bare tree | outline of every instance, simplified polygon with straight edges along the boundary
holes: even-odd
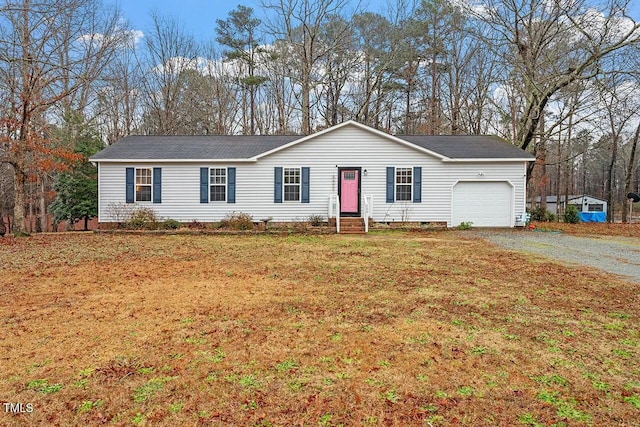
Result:
[[[272,13],[267,23],[269,31],[275,38],[283,41],[291,46],[294,64],[291,68],[291,77],[300,87],[301,128],[302,134],[309,134],[312,130],[311,121],[312,101],[311,96],[314,86],[318,84],[318,80],[314,75],[315,68],[319,60],[342,45],[349,30],[349,26],[345,25],[341,28],[333,31],[331,39],[322,39],[323,28],[332,17],[340,16],[346,10],[349,0],[283,0],[277,1],[265,0],[262,7]]]
[[[0,134],[0,162],[12,165],[14,181],[14,221],[13,228],[15,232],[26,232],[25,214],[26,192],[25,186],[30,175],[37,175],[38,171],[51,170],[60,165],[59,159],[71,160],[75,158],[67,147],[60,147],[47,131],[49,114],[53,113],[56,106],[87,103],[78,99],[88,99],[81,93],[90,91],[86,87],[97,80],[116,49],[121,44],[122,28],[117,24],[120,20],[116,10],[106,15],[98,0],[43,0],[36,2],[23,0],[7,3],[0,11],[3,24],[0,28],[0,92],[4,98],[2,104],[5,108],[3,112]]]
[[[316,88],[316,97],[321,107],[317,109],[319,114],[323,119],[326,127],[332,126],[352,117],[346,106],[346,97],[345,88],[352,80],[354,68],[359,61],[358,54],[355,50],[354,39],[350,24],[339,16],[335,16],[322,27],[322,40],[331,40],[341,37],[344,41],[319,60],[318,68],[322,70],[321,77],[321,84]],[[350,28],[345,33],[345,28]]]
[[[267,109],[271,110],[272,120],[273,124],[270,125],[264,124],[263,128],[268,129],[272,129],[275,134],[286,134],[295,132],[292,122],[295,106],[295,82],[292,77],[291,63],[290,58],[293,50],[289,44],[283,40],[277,40],[266,49],[262,56],[261,65],[264,68],[267,79],[265,83],[265,99],[270,101],[264,103]]]
[[[639,42],[639,24],[633,22],[628,16],[629,3],[625,0],[580,0],[568,2],[537,0],[528,1],[510,0],[490,0],[481,9],[469,7],[468,11],[480,21],[491,28],[492,33],[484,39],[488,48],[498,55],[505,64],[509,64],[511,73],[521,82],[525,103],[523,111],[519,113],[515,140],[521,148],[526,149],[534,142],[539,123],[552,96],[561,89],[575,81],[592,79],[601,72],[599,66],[607,57],[626,46]]]
[[[609,140],[610,149],[607,170],[606,185],[607,183],[606,194],[608,206],[607,222],[614,222],[615,204],[616,168],[618,160],[620,146],[623,134],[631,119],[635,116],[638,106],[636,102],[632,84],[627,73],[623,72],[624,66],[622,62],[617,62],[616,70],[597,80],[596,87],[600,100],[603,125],[608,128],[606,136]],[[625,61],[621,57],[619,61]]]
[[[143,102],[141,89],[143,73],[136,53],[138,33],[130,32],[127,44],[122,47],[108,65],[104,84],[99,88],[95,107],[97,127],[100,129],[107,144],[112,144],[125,137],[139,130],[141,125],[142,106]]]
[[[397,37],[398,29],[384,16],[370,12],[364,12],[353,17],[352,22],[357,61],[355,65],[355,70],[361,77],[353,85],[354,90],[351,96],[356,120],[376,128],[381,128],[381,100],[385,84],[389,81],[391,72],[397,51],[393,45],[393,40]]]
[[[417,10],[413,18],[417,25],[418,53],[419,57],[424,58],[426,73],[422,79],[427,88],[426,113],[428,119],[424,127],[427,134],[440,134],[443,130],[443,114],[447,106],[442,104],[443,96],[444,81],[448,70],[455,70],[451,67],[452,55],[457,53],[463,47],[460,40],[462,17],[458,10],[447,0],[423,0]],[[458,82],[455,73],[450,75],[452,84],[453,106],[452,117],[457,123],[457,117],[459,113],[459,99],[456,100],[456,86]]]
[[[632,193],[636,190],[634,184],[638,183],[634,181],[636,170],[638,169],[637,154],[638,141],[640,140],[640,124],[637,124],[633,137],[629,143],[630,150],[625,179],[625,193],[622,216],[622,221],[625,222],[630,219],[628,215],[630,201],[626,196],[626,194]]]
[[[636,171],[639,171],[637,149],[640,138],[640,124],[638,124],[628,145],[629,152],[627,166],[625,173],[625,192],[622,215],[623,222],[628,220],[627,216],[629,209],[629,199],[625,196],[629,193],[637,192],[636,185],[640,184],[636,176]],[[628,52],[630,59],[631,80],[636,88],[636,96],[638,96],[637,89],[640,83],[640,72],[638,71],[640,64],[640,46]],[[638,115],[635,116],[637,121]]]
[[[185,70],[197,68],[200,50],[193,37],[185,32],[180,24],[174,19],[162,17],[156,11],[151,14],[153,26],[145,38],[147,51],[142,62],[145,73],[142,84],[147,105],[144,123],[146,133],[171,135],[178,133],[181,125],[177,115],[179,114],[177,103],[181,88],[180,74]]]

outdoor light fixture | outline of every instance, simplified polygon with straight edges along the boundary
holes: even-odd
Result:
[[[366,170],[365,168],[363,172],[364,176],[367,176],[368,174],[367,168]]]

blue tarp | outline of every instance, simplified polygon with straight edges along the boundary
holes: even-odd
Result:
[[[579,215],[582,222],[591,222],[602,223],[606,222],[606,213],[604,212],[580,212]]]

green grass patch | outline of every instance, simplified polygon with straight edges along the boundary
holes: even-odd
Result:
[[[38,379],[28,383],[27,388],[30,390],[34,390],[40,393],[45,394],[50,394],[55,393],[59,391],[63,388],[63,385],[59,383],[53,384],[49,384],[46,379]]]
[[[633,395],[624,397],[623,400],[624,402],[629,403],[634,407],[637,409],[640,409],[640,396],[639,394],[635,394]]]
[[[97,399],[99,400],[92,401],[88,400],[81,403],[78,408],[78,412],[81,413],[85,413],[102,406],[103,402],[101,399]]]
[[[159,377],[157,378],[153,378],[141,386],[134,389],[132,396],[133,401],[136,403],[141,403],[146,401],[154,396],[156,392],[162,389],[166,383],[176,378],[177,377]]]

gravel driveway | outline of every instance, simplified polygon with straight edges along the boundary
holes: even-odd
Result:
[[[556,260],[563,261],[570,264],[579,264],[594,267],[605,271],[623,276],[628,279],[640,283],[640,240],[635,238],[607,236],[587,237],[567,235],[555,232],[542,232],[518,230],[473,230],[477,235],[507,249],[537,254]]]

